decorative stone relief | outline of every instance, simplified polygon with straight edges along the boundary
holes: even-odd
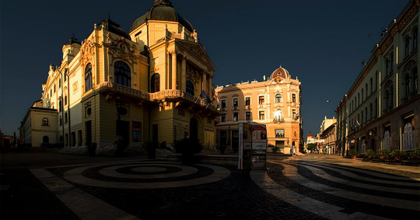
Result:
[[[97,45],[98,47],[98,44],[94,42],[92,42],[90,38],[86,40],[85,40],[80,51],[81,55],[80,61],[82,64],[82,66],[84,66],[90,62],[92,62],[95,52],[94,50]]]
[[[134,44],[130,44],[124,37],[119,37],[113,38],[111,34],[109,32],[106,36],[105,42],[103,42],[103,44],[106,48],[107,54],[108,54],[112,55],[111,59],[119,59],[124,60],[130,63],[131,64],[137,63],[136,60],[139,59],[143,61],[143,62],[147,62],[146,58],[139,55],[139,51],[138,47]],[[111,61],[112,64],[112,60]]]
[[[199,82],[199,81],[201,78],[200,72],[199,70],[195,68],[190,65],[187,65],[186,68],[186,76],[187,80],[189,80],[193,82],[194,84]]]

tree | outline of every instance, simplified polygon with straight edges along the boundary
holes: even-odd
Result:
[[[316,149],[317,144],[315,143],[310,143],[308,144],[307,145],[307,150],[311,150],[311,151],[315,149]]]

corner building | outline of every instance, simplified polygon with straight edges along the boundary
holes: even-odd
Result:
[[[268,146],[274,147],[275,146],[279,147],[281,152],[288,154],[290,153],[290,148],[293,144],[299,150],[303,150],[302,127],[302,118],[300,117],[301,95],[301,83],[297,78],[293,79],[289,73],[285,68],[281,67],[273,71],[269,78],[260,82],[256,81],[238,83],[234,85],[229,85],[218,87],[215,90],[220,102],[220,122],[217,126],[217,145],[220,146],[226,145],[226,149],[236,152],[239,146],[239,135],[238,124],[242,122],[255,122],[266,125]],[[267,149],[269,153],[272,149]]]
[[[343,156],[350,149],[356,149],[360,154],[364,154],[366,150],[371,149],[375,151],[382,149],[394,150],[398,149],[410,152],[420,144],[420,106],[418,41],[419,37],[419,0],[411,0],[396,19],[392,20],[385,32],[381,33],[382,37],[379,43],[375,45],[372,51],[372,55],[360,73],[350,89],[340,102],[336,109],[337,117],[337,146],[342,149]]]
[[[91,143],[97,143],[99,147],[113,146],[117,136],[122,136],[129,146],[140,146],[147,141],[165,141],[169,144],[186,137],[199,139],[202,144],[215,145],[215,120],[218,116],[216,108],[199,95],[204,93],[211,97],[214,93],[212,81],[215,68],[199,40],[195,28],[174,9],[171,2],[166,0],[155,0],[151,8],[132,23],[130,32],[126,32],[116,23],[109,18],[94,26],[93,32],[81,43],[73,37],[63,47],[63,60],[58,67],[50,66],[48,78],[43,86],[42,102],[44,108],[57,109],[58,124],[57,139],[67,147],[85,146]]]

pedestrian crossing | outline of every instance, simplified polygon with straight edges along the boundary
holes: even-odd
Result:
[[[360,168],[331,163],[327,160],[321,161],[312,160],[314,161],[290,159],[292,160],[272,161],[267,171],[251,171],[251,176],[258,185],[270,193],[283,200],[293,205],[329,219],[358,219],[362,218],[371,219],[391,219],[412,218],[417,219],[420,215],[420,182],[409,178],[379,172],[359,169]]]

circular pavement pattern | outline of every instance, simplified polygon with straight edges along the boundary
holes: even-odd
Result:
[[[69,170],[63,174],[64,179],[81,185],[110,188],[131,189],[147,189],[170,188],[190,186],[209,183],[221,180],[231,175],[231,173],[228,169],[214,165],[204,164],[197,164],[193,166],[187,166],[175,163],[160,162],[154,161],[146,161],[142,162],[125,164],[108,164],[85,166]],[[125,169],[130,169],[130,173],[118,172]],[[205,172],[202,170],[210,170],[213,172]],[[142,180],[149,180],[143,183]],[[101,176],[105,178],[97,178]]]

